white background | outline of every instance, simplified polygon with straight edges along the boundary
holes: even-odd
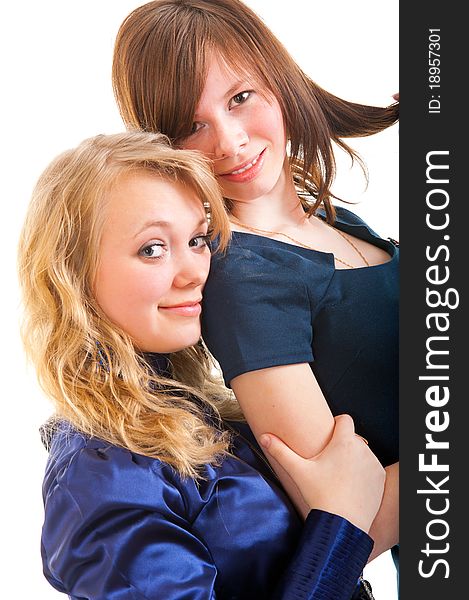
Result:
[[[0,29],[2,142],[1,149],[3,228],[0,238],[4,286],[1,316],[2,419],[1,423],[3,520],[0,563],[2,567],[2,597],[12,600],[20,599],[51,600],[65,597],[50,587],[42,576],[39,549],[40,530],[42,521],[41,482],[46,456],[39,439],[38,428],[51,412],[50,406],[37,388],[32,370],[26,367],[18,333],[18,297],[15,268],[17,239],[32,188],[39,174],[56,154],[97,133],[110,133],[123,130],[111,89],[111,62],[114,39],[121,22],[130,11],[142,3],[134,0],[41,0],[24,0],[3,6]],[[398,3],[380,0],[292,0],[288,3],[271,0],[248,0],[248,4],[260,14],[308,74],[329,91],[349,100],[383,106],[392,102],[391,95],[398,91]],[[339,176],[335,190],[341,197],[360,203],[355,209],[382,235],[398,238],[398,127],[394,126],[389,131],[354,143],[369,167],[370,179],[366,192],[360,169],[350,171],[348,161],[339,158]],[[367,567],[365,574],[372,583],[377,600],[393,600],[397,597],[394,568],[388,552]]]

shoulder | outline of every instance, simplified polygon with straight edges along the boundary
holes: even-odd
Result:
[[[214,254],[207,287],[208,292],[223,287],[230,286],[235,289],[240,285],[258,288],[270,283],[276,287],[294,284],[296,292],[299,288],[305,288],[305,274],[308,273],[307,280],[317,283],[321,280],[328,279],[333,275],[333,263],[327,254],[314,252],[292,244],[262,236],[241,232],[233,232],[231,241],[226,251]]]
[[[336,212],[336,223],[339,227],[342,226],[353,228],[354,227],[361,228],[370,234],[374,237],[379,237],[376,233],[359,215],[344,207],[340,206],[335,206]]]
[[[341,222],[345,223],[354,224],[365,224],[364,220],[356,213],[349,209],[343,206],[335,205],[334,207],[336,211],[336,219]]]
[[[212,265],[210,276],[240,277],[244,278],[260,272],[267,273],[276,269],[279,264],[292,267],[295,272],[295,257],[288,252],[288,248],[274,240],[253,234],[234,231],[226,251],[213,254]]]
[[[52,510],[59,505],[72,513],[77,511],[83,515],[92,513],[98,510],[109,510],[132,506],[137,509],[145,507],[160,511],[170,510],[183,514],[185,507],[182,481],[170,466],[162,462],[113,445],[97,438],[86,437],[66,424],[62,424],[52,440],[43,486],[43,493],[46,510]]]
[[[162,588],[168,590],[171,597],[179,597],[184,586],[198,578],[209,582],[200,586],[211,585],[215,572],[209,553],[202,540],[193,531],[193,523],[202,510],[204,503],[195,481],[191,479],[183,480],[164,462],[137,454],[95,438],[88,438],[69,427],[63,427],[53,437],[44,485],[44,502],[45,512],[41,540],[41,549],[45,576],[55,588],[74,597],[101,598],[156,598]],[[216,491],[216,477],[210,483]]]

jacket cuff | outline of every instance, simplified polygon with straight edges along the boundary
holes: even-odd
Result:
[[[298,546],[287,573],[282,600],[350,600],[355,590],[357,583],[374,545],[372,538],[343,517],[320,510],[314,509],[308,514]]]

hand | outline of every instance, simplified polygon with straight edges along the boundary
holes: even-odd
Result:
[[[392,95],[393,99],[397,102],[399,101],[399,93],[399,92]]]
[[[320,509],[342,516],[364,531],[368,532],[381,504],[385,480],[385,471],[366,443],[354,433],[353,419],[348,415],[342,415],[335,418],[335,426],[331,440],[323,450],[314,457],[306,459],[295,453],[277,437],[271,434],[263,434],[260,438],[264,451],[280,464],[288,473],[298,488],[309,509]]]

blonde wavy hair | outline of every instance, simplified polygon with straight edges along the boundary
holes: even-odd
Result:
[[[48,166],[37,182],[21,234],[19,246],[19,277],[22,290],[24,310],[21,332],[27,354],[35,365],[40,386],[54,403],[56,418],[66,420],[83,433],[169,463],[183,476],[200,477],[205,463],[216,462],[229,448],[229,436],[216,428],[220,418],[242,419],[239,407],[233,397],[213,374],[213,361],[202,343],[170,355],[172,377],[154,373],[143,354],[137,350],[129,336],[110,321],[97,304],[93,291],[99,256],[99,247],[107,197],[121,176],[136,170],[150,171],[170,181],[182,182],[194,191],[209,214],[211,235],[218,238],[222,251],[229,240],[229,226],[218,185],[212,174],[208,163],[199,153],[172,149],[164,135],[138,132],[92,137],[59,156]]]

